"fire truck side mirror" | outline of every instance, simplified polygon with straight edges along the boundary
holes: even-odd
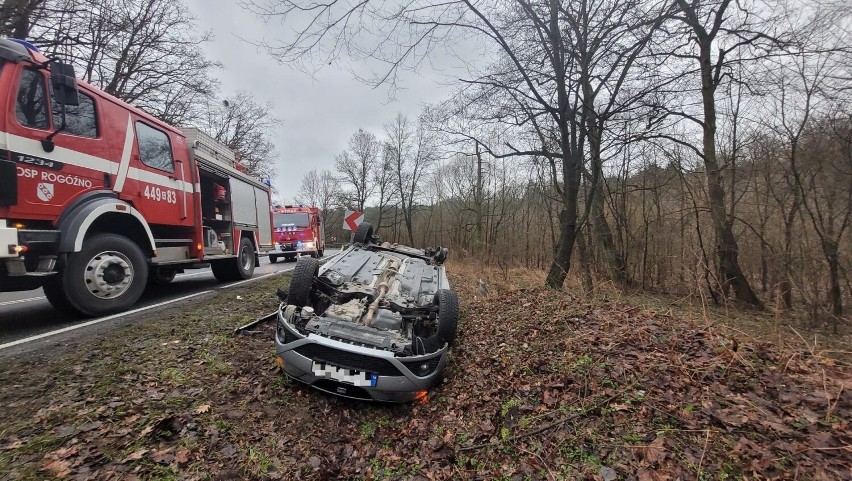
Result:
[[[76,77],[73,66],[59,61],[53,61],[51,67],[51,81],[53,88],[55,101],[61,105],[66,105],[75,106],[79,105],[79,94]]]
[[[79,105],[79,93],[75,73],[72,65],[63,63],[57,60],[51,61],[51,83],[53,87],[54,101],[61,106],[61,125],[40,142],[43,148],[46,152],[52,152],[55,147],[53,139],[57,134],[66,128],[66,105],[75,106]]]

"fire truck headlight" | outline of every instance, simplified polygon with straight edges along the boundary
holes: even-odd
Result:
[[[315,243],[311,241],[312,242],[304,242],[303,244],[303,248],[308,249],[314,249],[315,247]]]

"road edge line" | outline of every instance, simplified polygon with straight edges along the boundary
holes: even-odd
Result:
[[[244,284],[292,271],[296,265],[288,269],[277,271],[215,288],[195,293],[185,296],[123,312],[100,318],[95,319],[56,330],[8,342],[0,345],[0,351],[13,347],[75,330],[130,315],[182,301],[206,294],[213,293]],[[328,258],[324,263],[329,261],[341,254],[337,254]]]
[[[150,305],[100,318],[95,319],[56,330],[20,339],[3,344],[0,344],[0,351],[12,347],[45,338],[86,327],[140,312],[193,298],[208,293],[215,292],[215,290],[207,290],[178,298]]]

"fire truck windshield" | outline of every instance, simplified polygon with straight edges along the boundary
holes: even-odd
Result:
[[[294,225],[297,227],[305,227],[309,226],[309,215],[306,213],[282,213],[274,215],[274,226],[279,227],[285,225]]]

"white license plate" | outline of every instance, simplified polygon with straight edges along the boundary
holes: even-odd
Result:
[[[352,384],[356,386],[362,386],[375,387],[377,383],[378,375],[374,373],[360,371],[332,365],[321,361],[320,362],[312,361],[312,371],[314,375],[336,380]]]

